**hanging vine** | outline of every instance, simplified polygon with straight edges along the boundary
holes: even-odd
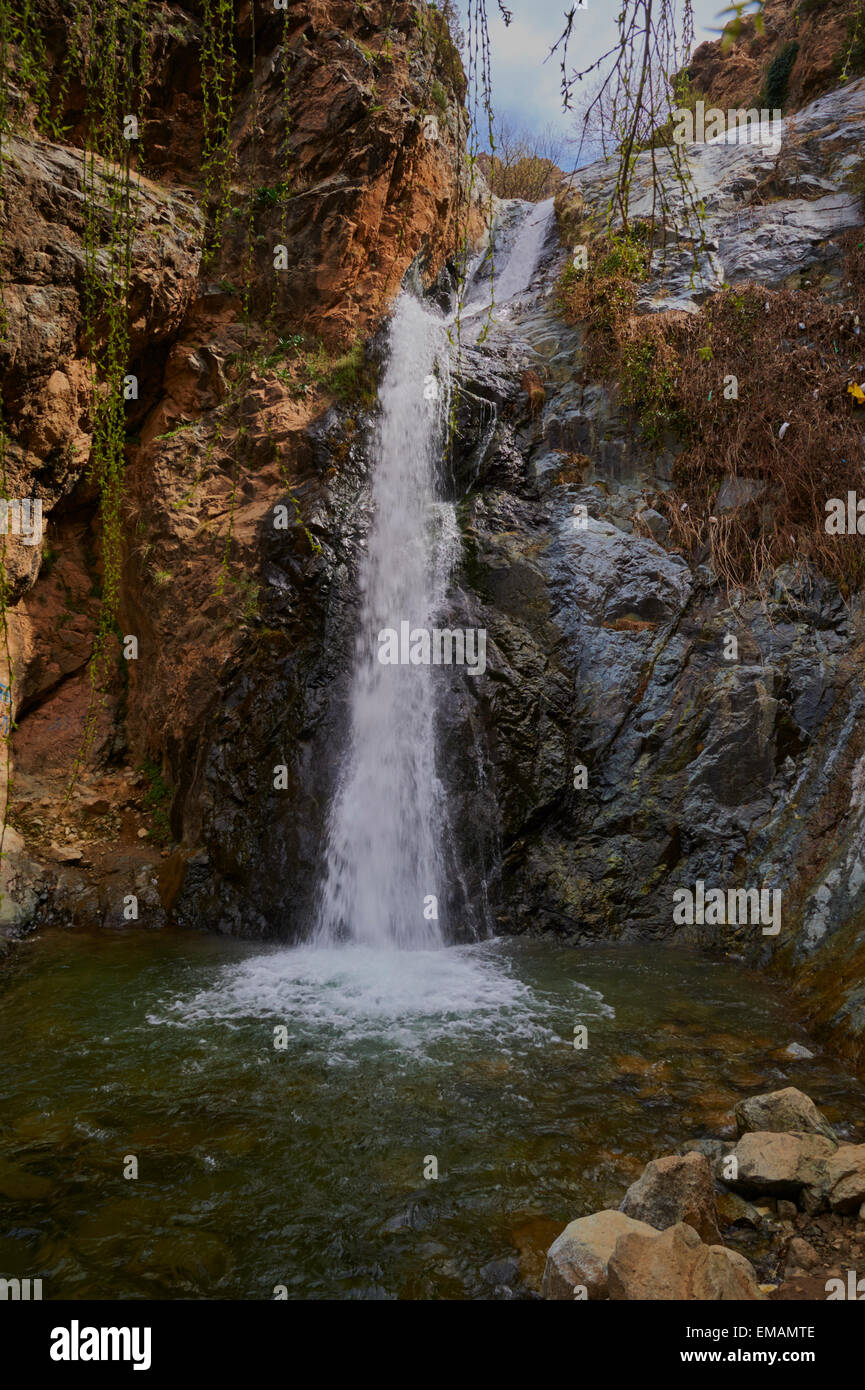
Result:
[[[203,109],[204,141],[202,157],[203,183],[203,199],[208,216],[202,262],[205,267],[212,261],[221,244],[223,226],[231,208],[231,172],[232,154],[230,138],[236,63],[235,22],[233,0],[203,0],[203,34],[201,54],[201,78]]]
[[[146,0],[129,0],[123,16],[116,0],[98,17],[90,10],[86,55],[85,148],[83,182],[85,202],[83,316],[84,340],[90,372],[91,450],[87,476],[99,492],[102,548],[102,591],[88,672],[90,692],[81,745],[75,758],[67,794],[67,801],[91,750],[115,655],[111,639],[116,634],[123,547],[121,507],[125,461],[125,383],[129,368],[129,300],[132,248],[139,198],[133,175],[133,153],[143,107],[148,68],[145,16]]]

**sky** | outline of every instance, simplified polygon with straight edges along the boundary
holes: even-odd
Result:
[[[544,62],[565,26],[565,15],[575,0],[506,0],[513,14],[512,24],[506,26],[498,11],[497,0],[486,0],[490,31],[494,108],[517,126],[537,133],[550,123],[562,135],[572,135],[575,116],[564,114],[561,103],[559,53]],[[617,34],[616,18],[621,0],[585,0],[586,9],[577,12],[569,48],[569,66],[587,67],[611,46]],[[717,17],[731,0],[694,0],[695,26],[695,46],[706,39],[715,38],[722,22]],[[464,18],[468,0],[457,0]]]

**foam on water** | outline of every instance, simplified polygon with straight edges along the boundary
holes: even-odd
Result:
[[[400,951],[356,945],[328,948],[303,947],[266,952],[223,968],[213,986],[176,998],[148,1016],[148,1022],[193,1028],[215,1021],[237,1026],[251,1020],[272,1018],[287,1024],[293,1044],[335,1049],[334,1058],[348,1061],[353,1048],[381,1047],[418,1056],[441,1042],[463,1042],[473,1035],[494,1036],[496,1051],[506,1051],[512,1046],[542,1046],[560,1038],[551,1001],[515,976],[495,941],[478,945],[437,950]],[[574,1003],[582,1020],[612,1016],[613,1012],[596,991],[576,985]]]

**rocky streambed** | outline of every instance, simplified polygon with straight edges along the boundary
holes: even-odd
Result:
[[[544,1296],[549,1299],[678,1300],[858,1300],[865,1296],[865,1282],[859,1278],[865,1249],[865,1143],[844,1142],[806,1094],[792,1087],[740,1101],[734,1110],[738,1140],[703,1139],[687,1142],[678,1153],[651,1161],[617,1207],[572,1221],[549,1249],[544,1275]]]

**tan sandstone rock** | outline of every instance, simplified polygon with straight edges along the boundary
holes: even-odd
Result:
[[[618,1211],[606,1210],[571,1222],[553,1244],[548,1252],[543,1279],[543,1295],[548,1300],[572,1300],[577,1286],[584,1285],[590,1300],[607,1298],[607,1264],[619,1238],[627,1233],[655,1235],[654,1229]]]
[[[711,1170],[706,1157],[694,1151],[683,1156],[671,1155],[650,1162],[637,1182],[628,1189],[621,1206],[624,1213],[659,1230],[684,1222],[696,1230],[701,1239],[712,1244],[721,1242],[722,1238],[718,1227]]]
[[[810,1098],[796,1087],[788,1087],[777,1091],[747,1098],[736,1105],[735,1114],[738,1135],[753,1132],[816,1133],[837,1142],[833,1129]]]
[[[703,1244],[694,1229],[684,1222],[659,1233],[628,1232],[619,1238],[608,1265],[608,1286],[610,1299],[633,1301],[725,1301],[762,1299],[753,1268],[744,1257],[721,1246]]]

